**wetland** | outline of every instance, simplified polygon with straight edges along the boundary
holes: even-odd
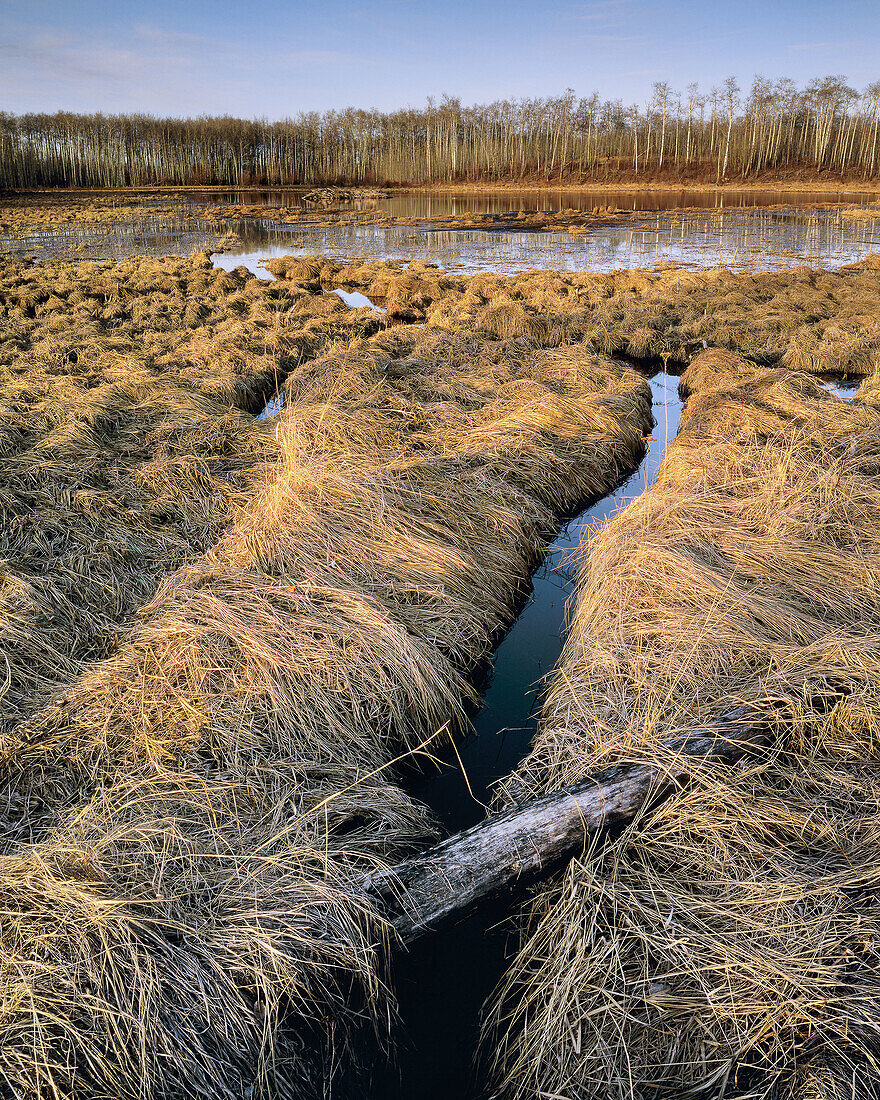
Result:
[[[0,1087],[16,1097],[239,1097],[612,1095],[731,1086],[728,1095],[809,1097],[858,1077],[869,1096],[880,1032],[873,1009],[879,963],[876,751],[880,566],[880,213],[871,196],[672,193],[382,190],[211,190],[10,197],[0,216],[0,700],[0,972],[4,1009]],[[365,883],[453,834],[613,770],[642,766],[676,777],[545,879],[402,951]],[[690,751],[709,732],[737,756]]]

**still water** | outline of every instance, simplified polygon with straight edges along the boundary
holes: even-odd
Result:
[[[217,265],[228,269],[242,264],[264,278],[263,261],[281,255],[320,254],[346,260],[430,260],[455,273],[487,270],[510,273],[529,268],[600,271],[674,263],[694,267],[728,266],[736,270],[794,266],[803,263],[831,268],[855,261],[880,248],[880,209],[871,196],[777,195],[744,191],[692,194],[652,192],[602,194],[595,192],[473,192],[465,194],[407,193],[355,200],[350,206],[371,206],[395,215],[426,219],[416,226],[334,225],[323,227],[276,224],[272,217],[232,220],[215,226],[201,219],[197,199],[231,203],[294,205],[301,203],[301,193],[260,191],[193,194],[152,202],[142,216],[108,226],[69,225],[24,235],[0,234],[0,251],[49,258],[117,259],[139,255],[185,255],[212,244],[229,229],[238,236],[230,251],[215,255]],[[533,232],[463,228],[431,228],[430,219],[457,213],[503,213],[512,211],[590,209],[600,204],[641,213],[628,216],[626,225],[600,226],[577,238],[564,231]],[[846,199],[849,205],[829,204],[831,198]]]
[[[282,229],[253,222],[233,222],[231,227],[240,237],[230,250],[214,257],[217,265],[230,270],[242,264],[261,277],[269,277],[263,269],[264,261],[282,255],[323,255],[347,261],[427,259],[454,273],[489,271],[511,274],[531,268],[571,271],[607,271],[672,263],[693,268],[726,266],[734,270],[781,269],[805,264],[833,268],[857,261],[880,248],[880,209],[872,207],[853,209],[827,207],[715,211],[686,211],[645,214],[636,225],[600,226],[577,238],[563,231],[537,232],[397,226],[344,225]]]
[[[572,190],[553,188],[517,191],[494,190],[490,187],[476,191],[402,191],[355,196],[351,202],[339,204],[342,209],[379,210],[398,217],[415,218],[434,218],[467,213],[480,214],[567,210],[589,211],[596,207],[610,207],[625,210],[668,210],[684,208],[729,209],[758,207],[845,203],[870,203],[880,198],[880,194],[853,192],[779,192],[738,189],[709,190],[702,192],[679,190]],[[208,191],[188,198],[221,205],[240,204],[315,210],[303,202],[302,190],[256,189]]]
[[[653,484],[666,446],[678,430],[681,407],[676,377],[660,372],[650,380],[656,426],[640,468],[616,490],[564,525],[540,568],[533,574],[533,594],[494,655],[493,669],[471,737],[457,749],[461,764],[454,757],[444,769],[409,788],[412,794],[430,806],[447,831],[453,832],[473,825],[483,818],[495,782],[512,771],[528,751],[536,728],[536,713],[543,680],[560,658],[579,560],[602,525]],[[484,1095],[472,1064],[477,1046],[480,1008],[505,969],[508,930],[498,926],[507,915],[503,905],[488,906],[444,934],[427,937],[396,963],[394,987],[402,1008],[399,1067],[378,1073],[371,1096],[376,1100],[446,1100],[451,1096],[464,1100]]]

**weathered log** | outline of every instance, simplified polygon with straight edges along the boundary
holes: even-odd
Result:
[[[384,872],[370,876],[364,883],[365,892],[379,903],[390,925],[404,943],[412,942],[446,922],[462,919],[480,903],[524,887],[582,852],[595,835],[623,825],[685,784],[689,773],[688,759],[697,757],[730,763],[769,741],[780,716],[777,708],[758,710],[744,706],[664,744],[663,764],[627,764],[609,768],[577,786],[540,797],[514,810],[495,815]],[[809,701],[823,710],[840,698],[839,694],[828,693]],[[780,700],[781,705],[795,700]]]

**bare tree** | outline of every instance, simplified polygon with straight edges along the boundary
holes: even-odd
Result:
[[[466,107],[450,96],[422,107],[386,112],[357,109],[307,113],[274,122],[230,118],[158,119],[140,114],[126,116],[0,113],[0,187],[202,184],[382,183],[396,181],[596,178],[626,163],[635,176],[667,168],[670,157],[669,126],[674,111],[674,161],[679,170],[713,172],[719,184],[732,171],[742,176],[792,167],[872,177],[880,171],[880,80],[857,92],[841,75],[816,78],[801,90],[787,77],[772,83],[758,75],[743,103],[733,77],[704,97],[692,83],[683,98],[665,82],[657,82],[645,108],[601,99],[597,93],[579,100],[571,88],[558,97],[508,100]]]

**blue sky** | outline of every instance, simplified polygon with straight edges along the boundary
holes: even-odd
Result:
[[[681,91],[693,80],[705,91],[732,74],[745,86],[756,72],[768,77],[789,76],[798,81],[842,72],[857,88],[880,78],[880,2],[876,0],[685,0],[663,3],[652,0],[445,0],[432,4],[408,0],[250,0],[0,0],[0,109],[17,112],[67,110],[187,115],[214,114],[275,118],[348,105],[386,109],[424,103],[427,96],[453,95],[470,104],[508,97],[553,95],[572,87],[577,93],[644,103],[654,81],[665,80]]]

